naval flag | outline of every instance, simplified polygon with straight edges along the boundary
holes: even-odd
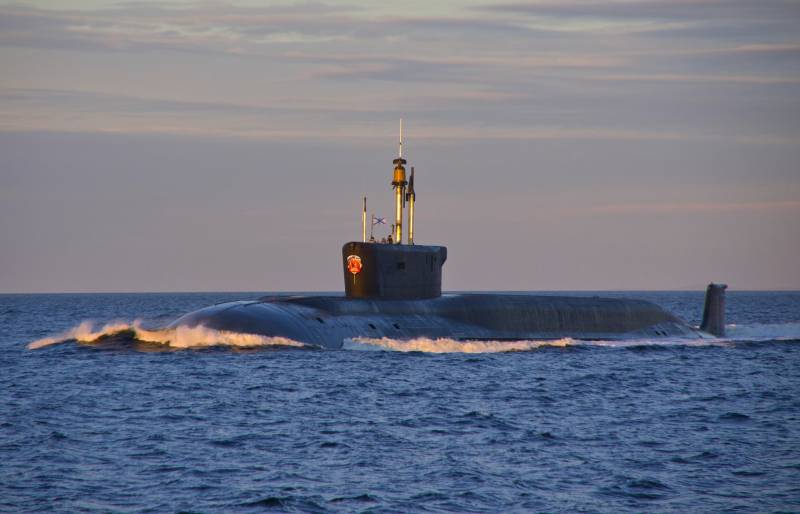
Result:
[[[372,223],[373,225],[377,225],[381,224],[385,225],[386,223],[386,218],[381,218],[373,216]]]

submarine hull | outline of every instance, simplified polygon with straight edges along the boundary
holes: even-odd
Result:
[[[357,338],[388,338],[404,340],[423,337],[462,340],[542,340],[567,338],[590,340],[608,340],[654,338],[696,338],[709,337],[653,303],[642,300],[533,295],[493,294],[453,294],[427,299],[410,300],[390,299],[357,299],[338,296],[266,297],[258,300],[224,303],[189,313],[171,323],[171,327],[190,327],[203,326],[217,330],[284,338],[329,349],[341,348],[345,340]]]

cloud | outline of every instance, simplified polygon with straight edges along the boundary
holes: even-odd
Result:
[[[625,128],[631,121],[602,123],[605,111],[624,113],[610,105],[605,106],[590,119],[571,116],[556,107],[550,112],[540,112],[533,124],[527,112],[517,112],[531,99],[529,94],[477,90],[407,99],[402,109],[395,106],[404,102],[400,98],[386,105],[363,102],[353,105],[322,104],[318,105],[288,104],[279,98],[258,103],[236,103],[229,101],[197,101],[168,98],[149,98],[99,92],[45,89],[0,88],[0,132],[31,132],[169,134],[182,136],[235,138],[246,140],[343,140],[364,141],[384,136],[375,133],[375,123],[391,122],[402,116],[411,116],[414,120],[414,137],[434,142],[483,140],[530,141],[615,141],[716,142],[732,140],[740,144],[765,145],[797,145],[800,141],[797,132],[746,134],[702,130],[670,129],[663,118],[659,124],[650,123],[636,128]]]
[[[800,18],[800,2],[793,0],[565,0],[545,0],[522,3],[503,3],[480,6],[478,10],[505,19],[513,19],[532,28],[547,28],[575,34],[635,35],[646,39],[670,39],[664,43],[677,47],[681,46],[676,38],[690,38],[700,42],[746,40],[757,43],[779,39],[797,39],[797,23]]]
[[[0,6],[0,46],[5,46],[5,68],[13,70],[0,80],[0,125],[4,130],[163,131],[186,134],[224,134],[239,137],[315,137],[329,134],[333,127],[355,137],[370,133],[372,124],[402,116],[413,116],[430,137],[539,139],[669,140],[716,139],[777,144],[795,141],[798,129],[795,104],[800,80],[800,44],[797,37],[764,29],[772,23],[790,24],[797,2],[700,1],[564,1],[509,3],[434,15],[389,15],[377,8],[308,3],[247,7],[218,2],[176,3],[129,2],[102,9],[40,9],[17,5]],[[696,40],[652,36],[671,30],[698,30]],[[723,36],[723,25],[761,38]],[[29,60],[28,55],[48,60],[54,72]],[[82,71],[73,73],[62,65],[64,55]],[[135,72],[136,81],[123,80]]]
[[[535,0],[530,2],[486,5],[479,7],[485,11],[516,14],[516,15],[591,18],[670,20],[737,19],[774,19],[800,15],[800,4],[794,0],[609,0]]]
[[[696,213],[773,211],[800,211],[800,201],[762,201],[760,202],[714,202],[674,203],[620,204],[582,207],[566,207],[560,210],[565,213],[583,215],[615,215],[648,214]]]
[[[97,92],[44,89],[6,89],[0,91],[0,101],[4,103],[24,103],[32,106],[37,105],[47,108],[57,105],[71,110],[84,112],[95,111],[110,113],[180,113],[193,112],[216,113],[220,112],[235,113],[243,113],[257,111],[268,113],[278,112],[282,109],[261,106],[247,105],[219,102],[203,102],[135,97]]]
[[[0,45],[42,48],[59,48],[92,49],[112,51],[151,50],[264,54],[263,45],[273,45],[357,40],[362,41],[375,40],[388,42],[398,38],[412,38],[416,35],[438,36],[458,34],[478,37],[529,32],[527,28],[504,21],[494,21],[471,17],[399,17],[370,15],[357,8],[313,3],[307,3],[262,7],[244,7],[225,4],[189,4],[182,7],[129,3],[117,7],[93,10],[54,10],[17,6],[0,6]]]
[[[50,10],[16,6],[0,7],[0,45],[40,48],[71,48],[85,50],[125,51],[142,50],[164,50],[219,53],[239,53],[259,42],[280,41],[280,35],[293,41],[302,41],[304,35],[318,42],[321,37],[345,36],[354,26],[353,19],[343,14],[352,10],[321,4],[298,4],[290,6],[247,8],[224,5],[173,7],[145,3],[90,11],[68,10]]]
[[[701,74],[631,74],[609,75],[596,75],[590,76],[590,80],[605,81],[663,82],[688,83],[713,83],[728,84],[771,85],[800,85],[800,75],[787,77],[754,75],[723,75]]]
[[[265,135],[276,134],[283,136],[294,133],[290,130],[271,130],[266,127],[262,130],[252,131],[247,128],[248,122],[264,126],[269,123],[260,120],[278,120],[280,124],[290,125],[292,119],[312,117],[329,121],[349,122],[376,117],[379,112],[366,106],[310,106],[285,105],[279,99],[271,104],[266,101],[260,104],[219,101],[197,101],[161,98],[150,98],[100,92],[27,88],[0,88],[0,105],[5,107],[3,114],[6,119],[15,115],[20,119],[29,118],[29,129],[39,130],[49,128],[58,131],[73,124],[79,132],[87,131],[91,132],[99,120],[107,120],[102,131],[121,132],[141,132],[143,127],[149,127],[143,132],[201,134],[240,133],[245,136],[250,133]],[[45,120],[46,126],[41,126],[41,120]]]

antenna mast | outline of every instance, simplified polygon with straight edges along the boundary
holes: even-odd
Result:
[[[415,173],[413,165],[411,168],[411,172],[406,195],[406,199],[408,202],[408,245],[414,245],[414,216],[415,202],[414,179],[414,175]]]
[[[393,176],[392,186],[395,191],[395,222],[393,230],[394,234],[393,242],[396,244],[402,244],[402,226],[403,210],[405,202],[406,190],[407,183],[404,165],[406,161],[402,156],[402,118],[400,121],[400,138],[398,152],[398,157],[392,162],[395,166]]]
[[[367,198],[365,195],[363,198],[362,222],[362,242],[366,242],[366,225],[367,203]]]
[[[402,157],[402,147],[403,125],[403,121],[401,117],[399,124],[399,145],[398,154],[401,159]]]

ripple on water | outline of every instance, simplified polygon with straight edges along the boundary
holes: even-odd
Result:
[[[343,503],[364,504],[368,504],[377,503],[381,502],[380,497],[374,495],[368,494],[359,494],[361,495],[349,496],[335,497],[329,500],[330,503],[337,504]]]
[[[750,416],[741,413],[735,412],[727,412],[727,413],[720,415],[718,419],[721,421],[731,422],[735,422],[737,423],[749,421],[751,420]]]
[[[640,479],[618,479],[619,483],[601,488],[599,493],[605,496],[625,498],[650,501],[662,500],[669,497],[672,489],[661,481],[651,478],[642,478]]]
[[[338,512],[544,512],[779,511],[800,511],[797,483],[800,464],[799,432],[800,343],[768,341],[722,346],[622,349],[588,344],[518,353],[445,354],[376,352],[263,350],[238,353],[225,349],[145,353],[124,334],[91,347],[68,342],[28,351],[26,343],[76,326],[79,320],[162,319],[165,312],[183,312],[228,298],[185,295],[61,296],[10,301],[0,294],[0,310],[17,309],[13,323],[0,324],[0,496],[0,511],[55,511]],[[764,316],[797,316],[800,300],[770,302],[771,295],[755,297]],[[688,316],[700,316],[703,295],[665,294],[668,299],[696,302]],[[732,316],[746,312],[731,295]]]
[[[315,499],[292,496],[267,496],[258,499],[245,502],[238,504],[239,507],[263,509],[267,511],[275,510],[280,511],[305,512],[313,513],[320,512],[327,512],[322,504],[318,503],[319,499]]]

